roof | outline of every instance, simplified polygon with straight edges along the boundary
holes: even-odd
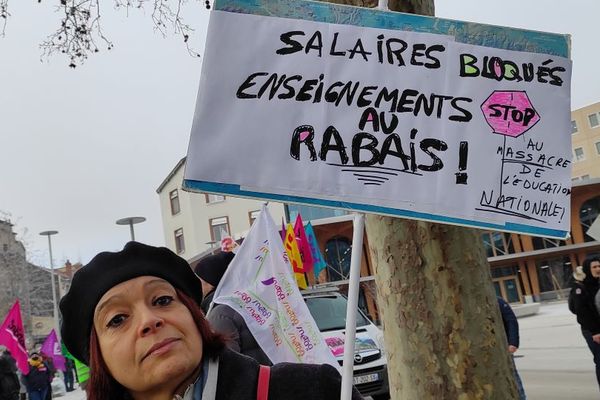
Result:
[[[178,171],[185,163],[186,157],[183,157],[176,165],[163,181],[156,190],[157,193],[160,194],[166,185],[170,182],[173,177]]]
[[[574,182],[573,181],[572,186],[573,188],[578,187],[591,186],[600,183],[600,178],[590,178],[592,179],[587,179],[582,181]]]

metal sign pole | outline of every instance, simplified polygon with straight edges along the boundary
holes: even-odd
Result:
[[[356,328],[356,317],[358,305],[358,296],[363,243],[364,221],[364,214],[358,213],[354,215],[352,247],[349,284],[348,289],[348,298],[346,314],[346,322],[344,352],[341,395],[341,400],[350,400],[352,396],[353,374]]]

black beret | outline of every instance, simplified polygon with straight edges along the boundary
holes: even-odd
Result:
[[[89,344],[95,308],[102,296],[110,289],[118,284],[140,276],[155,276],[165,280],[192,298],[200,305],[202,298],[202,289],[200,281],[194,273],[185,259],[178,256],[169,249],[162,247],[155,247],[132,241],[126,244],[122,251],[116,252],[103,252],[96,255],[90,262],[75,273],[69,291],[60,301],[60,309],[62,317],[61,332],[64,343],[71,354],[79,360],[87,364],[89,363]]]
[[[219,283],[232,259],[234,258],[235,254],[231,252],[221,252],[214,255],[210,255],[201,259],[195,266],[194,270],[198,276],[211,285],[216,287]]]

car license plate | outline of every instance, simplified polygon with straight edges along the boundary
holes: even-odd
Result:
[[[376,372],[372,374],[362,375],[354,377],[354,385],[356,385],[373,382],[379,380],[379,376]]]

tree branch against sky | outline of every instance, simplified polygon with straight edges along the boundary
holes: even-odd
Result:
[[[89,56],[104,50],[111,50],[114,45],[110,37],[110,32],[105,33],[102,24],[102,14],[107,11],[124,12],[128,15],[131,10],[140,11],[151,11],[151,20],[156,31],[165,36],[172,34],[180,36],[189,54],[195,57],[200,57],[199,53],[189,45],[189,39],[194,30],[183,17],[187,0],[102,0],[53,0],[56,4],[52,4],[48,1],[37,0],[40,6],[55,7],[57,13],[61,15],[59,26],[53,33],[49,33],[48,38],[39,45],[42,51],[42,58],[48,58],[56,54],[63,55],[68,58],[69,66],[73,68],[84,63]],[[8,0],[0,0],[0,37],[10,33],[8,22],[11,16],[8,6]],[[112,2],[112,11],[110,8]]]

